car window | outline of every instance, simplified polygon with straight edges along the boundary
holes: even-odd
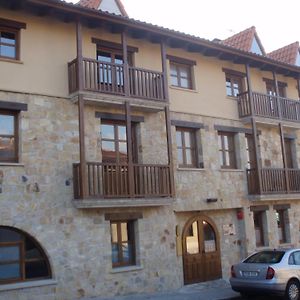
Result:
[[[263,263],[267,264],[274,263],[279,263],[281,260],[285,252],[283,251],[263,251],[256,253],[249,257],[243,262],[246,263]],[[300,259],[300,254],[299,257]]]
[[[300,251],[296,251],[298,252],[294,252],[290,255],[289,260],[289,264],[300,265]]]

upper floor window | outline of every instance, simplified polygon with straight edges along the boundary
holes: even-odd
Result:
[[[170,63],[170,67],[171,85],[175,86],[188,89],[192,89],[192,81],[191,70],[191,66],[173,62]]]
[[[237,168],[236,159],[235,148],[234,137],[234,133],[229,132],[225,132],[219,131],[218,134],[219,154],[220,158],[221,168],[233,169]]]
[[[177,151],[178,163],[180,167],[197,167],[197,152],[195,130],[188,128],[180,128],[176,127],[176,133]]]
[[[120,267],[124,266],[133,265],[136,263],[135,244],[134,221],[129,220],[125,221],[111,221],[111,234],[112,256],[112,263],[113,267]]]
[[[51,272],[48,260],[42,249],[33,238],[15,229],[7,227],[0,227],[0,284],[5,284],[14,282],[38,280],[42,279],[51,278]]]
[[[244,73],[237,71],[224,68],[223,67],[223,72],[225,72],[226,86],[226,95],[232,97],[237,97],[240,93],[244,92],[244,77],[246,76]]]
[[[0,162],[18,162],[18,112],[0,111]]]
[[[266,88],[267,94],[272,96],[276,96],[276,86],[274,80],[269,80],[271,79],[264,78],[264,80],[266,84]],[[287,84],[283,82],[279,82],[279,80],[277,84],[278,86],[278,96],[282,97],[286,97],[286,90]]]

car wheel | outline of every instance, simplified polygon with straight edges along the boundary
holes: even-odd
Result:
[[[300,292],[300,287],[299,282],[295,280],[290,280],[292,281],[289,281],[286,288],[285,297],[286,300],[299,300]]]

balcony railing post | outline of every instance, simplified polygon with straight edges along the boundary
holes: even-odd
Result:
[[[277,77],[275,72],[273,71],[272,71],[274,83],[275,85],[276,97],[278,113],[278,116],[280,120],[282,119],[282,115],[281,104],[282,100],[281,102],[279,96],[279,91]]]
[[[161,55],[162,65],[163,83],[163,89],[164,93],[163,98],[167,100],[168,102],[169,98],[168,82],[167,77],[167,60],[166,49],[166,45],[164,41],[161,41]]]
[[[127,98],[130,94],[129,83],[129,73],[128,58],[127,39],[127,31],[126,29],[122,32],[121,36],[122,40],[123,58],[124,68],[123,72],[124,88],[125,96],[127,96]]]
[[[279,123],[279,128],[281,143],[282,154],[283,162],[284,172],[286,188],[286,192],[289,193],[290,193],[290,187],[288,171],[287,167],[286,156],[286,152],[284,138],[284,130],[282,124],[283,123]]]
[[[246,76],[248,92],[250,111],[250,115],[253,116],[255,112],[254,111],[253,96],[251,80],[250,75],[250,69],[248,64],[245,65],[246,71]]]

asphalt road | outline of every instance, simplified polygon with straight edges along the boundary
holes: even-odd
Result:
[[[270,297],[266,296],[253,296],[251,297],[246,297],[248,298],[242,297],[238,297],[227,299],[230,300],[283,300],[283,297],[277,297],[271,296],[273,297],[269,296]]]

